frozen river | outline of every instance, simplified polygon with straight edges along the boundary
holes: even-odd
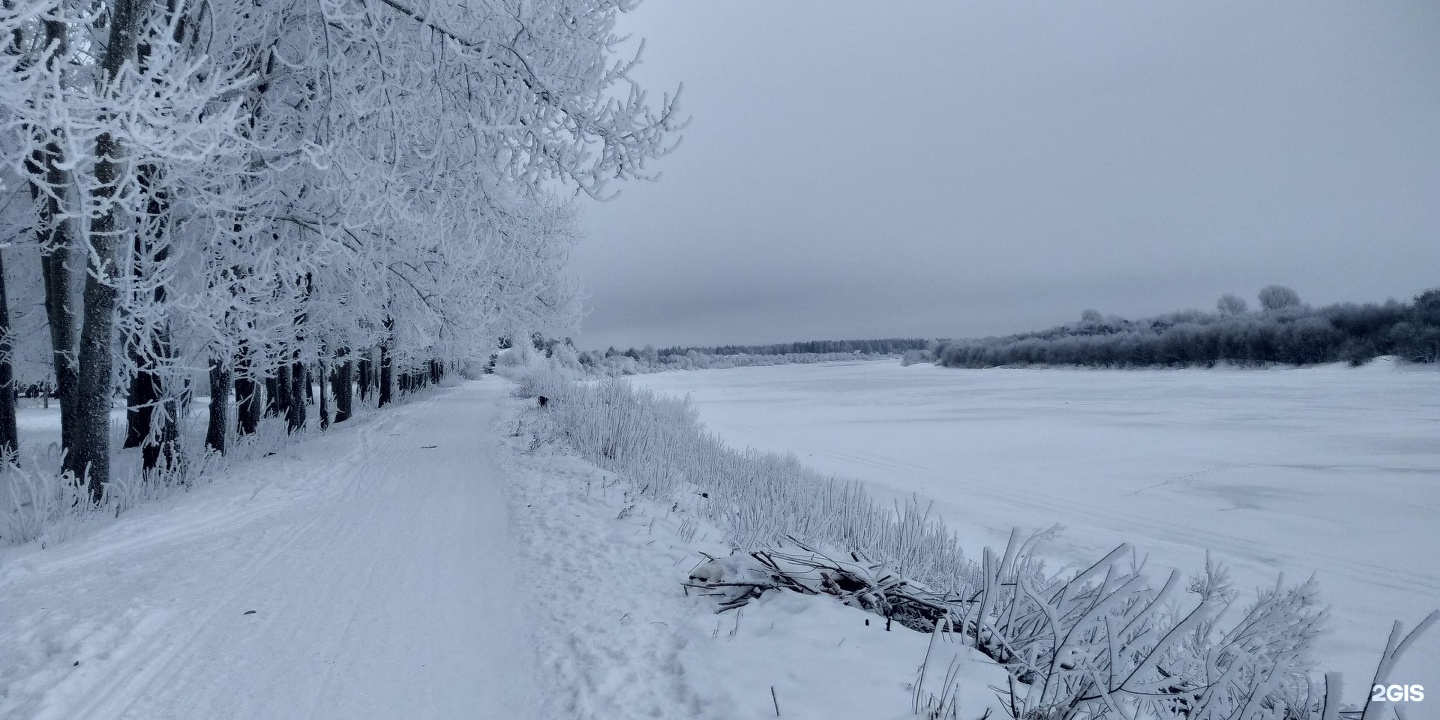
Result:
[[[1203,566],[1206,550],[1231,568],[1239,588],[1249,596],[1282,573],[1293,582],[1317,573],[1336,631],[1319,641],[1324,666],[1346,671],[1350,695],[1364,684],[1394,619],[1411,626],[1440,604],[1440,371],[1400,369],[1383,359],[1363,368],[1135,370],[1033,369],[957,370],[887,361],[672,372],[631,378],[637,385],[672,394],[690,394],[707,426],[733,445],[794,453],[815,469],[866,481],[882,499],[917,495],[953,526],[973,557],[982,545],[1002,544],[1012,527],[1065,526],[1049,552],[1058,563],[1087,564],[1121,541],[1130,542],[1156,566],[1191,572]],[[1440,631],[1439,627],[1415,648],[1391,682],[1425,684],[1440,703]]]

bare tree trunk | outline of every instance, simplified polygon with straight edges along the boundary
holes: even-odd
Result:
[[[75,398],[78,379],[76,370],[74,314],[69,304],[70,280],[68,265],[73,240],[66,210],[72,185],[72,178],[57,129],[46,132],[30,128],[38,139],[44,139],[44,148],[35,150],[24,164],[37,214],[36,238],[41,250],[41,265],[44,288],[44,302],[52,346],[52,362],[55,379],[55,394],[61,405],[61,447],[67,451],[74,447]],[[58,62],[68,55],[68,35],[66,23],[54,20],[43,20],[44,45],[49,51],[43,59],[48,72],[58,73]],[[14,41],[17,52],[20,39],[18,29]],[[49,396],[47,392],[44,405],[48,408]]]
[[[292,385],[290,378],[290,366],[288,362],[283,362],[276,368],[272,395],[274,402],[274,417],[289,417],[290,393]]]
[[[305,399],[306,371],[303,363],[298,360],[299,354],[298,349],[295,353],[296,360],[291,366],[289,372],[291,387],[288,394],[289,402],[287,416],[287,430],[291,433],[304,429],[306,422],[306,404]]]
[[[63,168],[63,151],[57,142],[51,141],[43,153],[35,153],[42,168],[45,188],[32,183],[32,195],[37,199],[38,213],[37,233],[40,244],[44,300],[52,348],[52,362],[55,379],[55,394],[61,406],[61,447],[68,452],[74,447],[75,407],[78,372],[76,366],[76,332],[75,315],[70,304],[71,281],[69,267],[72,240],[70,223],[64,216],[63,198],[71,185],[70,172]],[[47,38],[50,27],[59,23],[47,23]]]
[[[17,451],[19,446],[15,403],[17,394],[13,374],[14,339],[10,325],[4,271],[3,256],[0,256],[0,453],[9,453]]]
[[[178,419],[184,410],[185,403],[172,394],[166,395],[162,389],[160,400],[155,407],[159,412],[159,423],[154,442],[148,442],[142,446],[142,466],[145,471],[152,471],[158,469],[180,469],[183,461],[180,451],[178,428]]]
[[[132,327],[126,340],[127,354],[134,365],[127,404],[127,430],[124,448],[142,446],[143,470],[153,471],[162,463],[168,467],[179,467],[178,425],[180,409],[175,401],[176,388],[167,387],[165,372],[171,369],[175,356],[167,320],[143,318]],[[169,240],[165,231],[166,219],[170,211],[168,193],[157,187],[160,170],[148,163],[138,169],[138,180],[141,193],[148,198],[143,216],[133,238],[133,275],[138,282],[162,268],[169,256]],[[156,285],[150,298],[136,297],[131,299],[138,308],[147,305],[163,310],[167,298],[165,286]]]
[[[391,339],[390,334],[393,330],[394,323],[392,318],[387,317],[384,324],[387,334],[380,347],[380,374],[377,407],[382,407],[392,402],[392,396],[394,381],[394,365],[391,350]]]
[[[112,342],[117,298],[112,276],[115,256],[114,217],[109,213],[94,223],[90,240],[92,250],[83,295],[84,320],[80,340],[78,363],[80,368],[75,404],[74,444],[66,458],[65,468],[86,479],[92,500],[99,503],[110,477],[109,436],[110,393],[113,374]],[[101,140],[102,149],[97,153],[102,157],[111,156],[116,149],[107,133]],[[116,172],[112,169],[104,173],[106,181],[114,182]]]
[[[336,408],[334,422],[339,423],[349,419],[353,412],[352,383],[352,377],[354,364],[347,351],[342,353],[347,358],[335,368],[331,379]]]
[[[265,394],[264,412],[263,413],[264,417],[278,417],[280,410],[278,403],[278,379],[272,374],[266,376],[264,380]]]
[[[289,396],[288,431],[293,432],[303,429],[306,423],[307,401],[309,390],[309,381],[307,369],[302,358],[308,314],[305,309],[312,290],[311,275],[296,278],[297,285],[303,286],[304,293],[301,307],[293,319],[295,330],[295,349],[292,356],[291,377],[292,384]]]
[[[79,346],[79,379],[75,406],[76,418],[73,439],[75,444],[66,458],[66,469],[86,478],[92,500],[99,503],[110,476],[109,418],[113,369],[112,345],[117,295],[112,274],[115,266],[115,218],[112,210],[93,222],[90,242],[92,249],[83,295],[84,319]],[[118,150],[107,133],[102,136],[97,153],[102,158],[112,157]],[[103,173],[96,168],[102,182],[114,182],[118,169],[112,168]],[[101,166],[111,165],[110,160],[102,160]]]
[[[99,136],[96,145],[95,186],[90,197],[101,209],[90,225],[87,271],[83,294],[83,322],[78,357],[79,375],[73,449],[66,459],[66,468],[85,476],[93,500],[99,502],[110,477],[109,418],[113,362],[112,348],[117,304],[117,293],[114,276],[118,257],[117,241],[120,230],[120,208],[116,202],[116,186],[123,172],[124,149],[115,136],[106,131]],[[144,0],[113,0],[108,41],[100,63],[107,83],[113,81],[135,52]]]
[[[357,379],[359,399],[363,402],[369,393],[371,384],[373,371],[371,366],[370,349],[361,354],[356,364],[358,376]]]
[[[322,362],[318,364],[319,369],[317,378],[319,406],[318,410],[319,418],[319,425],[322,430],[328,429],[330,422],[327,389],[328,369],[326,363]]]
[[[42,231],[42,270],[45,295],[45,305],[52,347],[52,361],[55,384],[54,392],[61,409],[61,446],[68,453],[73,450],[75,443],[76,406],[78,383],[76,323],[75,314],[70,304],[71,282],[69,266],[71,244],[69,222],[60,217],[58,203],[52,199],[46,201],[52,212],[42,212],[40,224]],[[46,175],[69,175],[68,171],[57,170]]]
[[[223,455],[227,452],[226,442],[227,440],[229,399],[231,384],[231,370],[221,358],[212,358],[209,369],[210,401],[206,439],[206,448]]]
[[[159,380],[153,373],[137,372],[130,379],[127,392],[126,423],[126,433],[122,447],[127,448],[139,447],[148,435],[151,427],[150,417],[153,412],[155,402],[158,398],[158,389],[153,386]],[[128,360],[137,368],[143,366],[144,360],[136,344],[138,338],[130,337],[126,339],[125,347]]]
[[[237,409],[237,424],[236,431],[238,435],[252,435],[257,431],[259,421],[262,415],[261,385],[252,379],[236,377],[234,381],[234,386]]]
[[[253,377],[253,358],[247,343],[241,340],[235,362],[235,377],[234,384],[237,407],[237,433],[243,435],[250,435],[256,432],[262,413],[262,405],[260,396],[261,386]]]
[[[154,372],[137,372],[130,380],[127,396],[127,409],[126,413],[127,427],[123,447],[128,448],[139,447],[149,435],[152,425],[151,419],[160,398],[159,378]],[[139,363],[143,361],[139,353],[131,350],[126,351],[132,362]]]
[[[151,434],[152,420],[157,405],[162,397],[162,381],[156,366],[156,358],[159,340],[137,328],[127,335],[125,342],[126,355],[135,371],[130,380],[127,395],[127,428],[123,448],[133,448],[141,446]],[[135,233],[133,273],[137,281],[143,278],[145,270],[142,259],[148,256],[144,227]],[[156,288],[155,295],[156,302],[164,300],[164,288]],[[137,304],[144,301],[140,298],[134,298]]]

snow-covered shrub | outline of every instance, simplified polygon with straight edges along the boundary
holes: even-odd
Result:
[[[12,452],[7,452],[0,460],[0,544],[19,544],[39,539],[46,529],[88,504],[88,490],[70,474],[59,472],[59,457],[45,458],[38,452],[27,453],[23,461]]]
[[[288,431],[284,418],[263,418],[253,434],[242,436],[234,434],[234,417],[228,425],[232,432],[224,457],[205,448],[204,409],[200,409],[182,421],[180,437],[182,465],[144,473],[137,463],[113,474],[99,503],[92,502],[87,487],[62,468],[61,449],[56,445],[25,444],[19,454],[0,455],[0,546],[35,542],[63,542],[83,526],[120,517],[129,509],[174,495],[198,483],[207,483],[235,464],[271,455],[313,436],[307,431]],[[125,428],[123,422],[112,421],[112,447],[119,449]],[[131,449],[114,452],[115,460],[138,451]],[[362,414],[376,411],[357,403],[357,408]]]
[[[561,343],[553,347],[551,358],[553,362],[556,366],[576,373],[580,372],[582,368],[578,354],[576,350],[572,345]]]
[[[735,451],[703,428],[690,401],[666,397],[610,378],[580,384],[552,366],[535,366],[517,379],[521,395],[549,398],[544,414],[553,434],[596,465],[626,475],[640,493],[654,497],[678,499],[729,532],[730,543],[742,550],[784,545],[791,536],[814,546],[840,548],[892,566],[895,572],[942,592],[964,592],[977,580],[974,564],[967,561],[953,533],[914,501],[894,508],[877,503],[859,483],[826,476],[804,466],[795,457],[754,450]]]
[[[514,346],[500,350],[496,353],[495,368],[518,368],[527,366],[533,362],[534,351],[529,344],[523,342]]]
[[[933,364],[937,359],[935,354],[929,350],[911,350],[906,352],[902,355],[901,362],[901,366],[907,366],[924,363],[929,364]]]

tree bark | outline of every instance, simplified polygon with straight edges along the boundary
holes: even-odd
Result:
[[[274,416],[289,418],[290,393],[292,385],[290,377],[290,363],[281,363],[275,371],[273,394],[275,411]]]
[[[335,414],[334,423],[339,423],[349,419],[352,415],[353,407],[352,390],[353,360],[345,353],[346,359],[337,365],[331,377],[333,394],[335,398]]]
[[[69,454],[75,446],[76,401],[78,381],[75,314],[70,304],[71,282],[69,267],[72,243],[70,220],[66,219],[63,200],[72,185],[71,173],[65,167],[64,151],[57,141],[51,140],[43,152],[34,153],[28,165],[32,178],[43,177],[41,182],[31,181],[32,196],[37,202],[37,238],[40,244],[44,302],[52,348],[52,362],[55,379],[55,395],[61,407],[61,447]],[[46,22],[47,42],[59,44],[64,43],[64,24]]]
[[[328,429],[330,425],[329,407],[327,389],[328,369],[326,364],[322,362],[318,365],[319,369],[317,378],[319,407],[318,409],[319,425],[322,430]]]
[[[182,402],[173,395],[166,396],[162,393],[156,408],[160,414],[157,433],[153,442],[148,442],[142,446],[142,467],[147,472],[159,469],[172,470],[181,470],[183,460],[180,451],[178,432],[178,418],[183,411]]]
[[[75,315],[70,305],[70,275],[68,267],[70,255],[68,222],[50,215],[50,228],[42,232],[50,238],[42,246],[42,269],[45,293],[45,304],[52,345],[52,360],[55,383],[54,393],[59,402],[61,410],[61,446],[68,452],[74,447],[77,390],[79,379],[76,364],[76,330]],[[42,218],[42,228],[47,222]]]
[[[307,411],[305,399],[307,375],[303,362],[298,361],[299,351],[296,351],[297,360],[292,364],[289,373],[291,384],[291,388],[288,394],[289,402],[287,416],[287,430],[292,433],[305,428]]]
[[[237,433],[241,435],[251,435],[256,432],[262,412],[262,406],[260,394],[261,386],[253,377],[253,358],[247,342],[241,340],[235,361],[234,386],[237,405]]]
[[[53,129],[46,134],[32,127],[31,131],[45,141],[43,149],[36,149],[24,163],[31,193],[37,212],[36,239],[40,249],[45,308],[52,346],[52,362],[55,379],[55,395],[61,404],[61,447],[67,451],[73,448],[77,375],[76,371],[74,314],[69,304],[70,284],[68,265],[73,239],[66,211],[72,178],[59,138],[61,130]],[[58,63],[68,55],[68,35],[66,23],[54,20],[43,20],[44,47],[50,49],[43,61],[49,73],[59,73]],[[18,27],[13,41],[18,52],[20,39]],[[49,392],[44,395],[45,408],[49,406]]]
[[[382,407],[392,402],[392,396],[394,381],[394,364],[391,349],[392,340],[390,336],[393,331],[394,322],[392,318],[387,317],[384,324],[387,334],[380,347],[380,372],[377,407]]]
[[[150,419],[155,402],[158,398],[158,390],[151,381],[156,379],[151,373],[136,372],[130,380],[127,392],[126,423],[126,433],[122,446],[127,449],[139,447],[148,435],[151,427]],[[127,359],[137,368],[143,364],[143,359],[135,344],[136,338],[127,338],[126,344]]]
[[[168,329],[163,323],[153,324],[141,320],[135,324],[125,342],[128,357],[135,372],[130,382],[127,400],[127,430],[123,447],[130,448],[146,445],[142,453],[147,471],[155,469],[154,459],[161,457],[150,446],[168,438],[178,437],[177,416],[162,409],[159,420],[172,426],[153,429],[157,408],[174,389],[166,388],[161,366],[174,357]],[[142,191],[150,194],[144,221],[134,234],[133,249],[133,275],[138,283],[168,258],[169,250],[161,229],[164,215],[169,213],[168,203],[162,192],[152,192],[157,169],[148,165],[141,168],[139,181]],[[156,287],[150,300],[156,308],[164,307],[167,289],[161,285]],[[137,307],[147,304],[146,298],[136,297],[132,300]]]
[[[394,382],[394,377],[392,360],[387,346],[382,344],[381,349],[381,356],[379,366],[378,393],[377,407],[382,407],[392,402],[392,397]]]
[[[277,378],[273,372],[264,378],[265,397],[263,417],[278,417],[280,412],[278,403],[279,385]]]
[[[16,389],[13,373],[14,341],[10,324],[4,272],[3,253],[0,253],[0,454],[10,454],[18,450],[18,431],[16,417]]]
[[[99,503],[110,478],[109,435],[110,391],[113,374],[112,345],[117,296],[113,275],[116,257],[114,232],[117,219],[112,209],[93,222],[90,240],[91,249],[83,295],[84,318],[79,347],[79,379],[75,404],[76,420],[73,436],[74,446],[66,457],[65,468],[86,479],[92,500]],[[112,157],[118,150],[110,136],[102,135],[97,154],[103,158]],[[97,180],[113,183],[119,170],[111,167],[102,173],[97,167]],[[110,166],[112,162],[104,159],[100,166]],[[113,184],[105,189],[113,193]]]
[[[73,450],[66,458],[66,468],[85,477],[92,500],[99,502],[110,479],[109,432],[110,391],[113,374],[112,345],[117,304],[115,277],[121,209],[116,201],[116,186],[121,177],[124,149],[116,137],[105,131],[96,141],[95,185],[90,197],[101,209],[90,225],[87,271],[83,294],[84,319],[81,332],[78,363],[79,368]],[[101,62],[105,82],[112,82],[135,51],[143,0],[114,0],[107,43]]]
[[[373,371],[371,366],[370,349],[367,350],[359,356],[356,366],[358,375],[357,380],[359,399],[363,402],[369,394]]]
[[[83,323],[80,340],[78,362],[80,370],[76,391],[73,443],[64,466],[78,477],[84,477],[93,501],[99,503],[110,477],[109,436],[110,393],[113,368],[112,344],[117,295],[113,277],[115,254],[115,218],[112,210],[93,222],[90,240],[91,250],[83,293]],[[107,134],[102,136],[97,154],[103,158],[112,156],[117,151],[112,138]],[[110,166],[104,173],[97,167],[97,179],[103,174],[103,182],[114,182],[117,170]],[[103,160],[101,166],[113,165],[109,160]]]
[[[296,432],[305,428],[309,387],[308,370],[302,359],[302,348],[304,347],[306,326],[308,322],[308,313],[305,308],[313,288],[311,276],[307,274],[296,279],[297,286],[304,288],[302,304],[293,321],[295,332],[295,348],[292,355],[292,363],[290,372],[292,385],[289,394],[289,412],[287,416],[287,425],[289,432]]]
[[[142,446],[143,471],[150,472],[162,464],[171,468],[179,466],[178,420],[189,399],[188,386],[184,392],[185,402],[175,403],[176,387],[169,387],[175,359],[166,312],[166,286],[157,284],[148,298],[141,292],[131,296],[128,307],[143,309],[156,315],[136,318],[132,313],[125,344],[133,373],[127,400],[127,430],[124,447]],[[153,162],[138,166],[136,178],[140,195],[147,200],[133,236],[132,275],[138,289],[163,268],[169,257],[170,241],[165,229],[171,206],[168,193],[161,184],[161,170]],[[137,42],[136,61],[143,70],[147,67],[152,50],[148,38]],[[174,39],[178,42],[183,32],[183,18],[176,26]],[[169,13],[176,12],[175,0],[169,0]]]
[[[210,398],[206,439],[206,448],[223,455],[227,452],[227,443],[229,399],[231,384],[231,370],[221,358],[212,358],[209,370]]]
[[[160,398],[159,379],[153,372],[141,372],[135,374],[130,381],[127,396],[127,427],[123,447],[128,448],[139,447],[149,435],[152,426],[151,419],[156,405]],[[140,354],[132,350],[126,350],[132,362],[142,362]]]

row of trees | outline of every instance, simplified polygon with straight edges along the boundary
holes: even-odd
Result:
[[[576,234],[572,193],[609,198],[611,181],[647,177],[646,162],[669,151],[679,136],[673,95],[653,102],[627,76],[639,57],[615,59],[614,22],[631,0],[500,0],[480,4],[448,0],[244,0],[4,0],[0,21],[0,225],[5,233],[0,281],[0,446],[17,447],[12,387],[17,363],[42,365],[58,390],[66,471],[83,478],[97,500],[110,476],[109,417],[115,395],[126,397],[128,442],[142,447],[147,470],[177,467],[179,398],[190,376],[203,373],[212,397],[207,444],[223,453],[228,436],[253,432],[266,403],[284,407],[292,430],[305,426],[305,402],[286,402],[330,381],[341,421],[357,378],[374,377],[383,403],[399,377],[416,377],[489,351],[498,336],[536,329],[559,335],[578,319],[576,290],[562,270]],[[226,427],[233,395],[239,427]]]
[[[1260,292],[1261,311],[1249,312],[1244,301],[1229,294],[1219,299],[1216,312],[1184,311],[1148,319],[1130,320],[1086,310],[1080,322],[1009,337],[941,341],[930,349],[931,358],[944,366],[978,368],[1012,365],[1079,365],[1115,367],[1213,365],[1218,362],[1308,364],[1347,361],[1357,365],[1381,355],[1396,355],[1413,362],[1436,362],[1440,357],[1440,289],[1425,291],[1408,304],[1392,301],[1382,304],[1339,304],[1316,308],[1306,307],[1292,289],[1273,285]]]
[[[589,375],[618,376],[676,370],[723,369],[739,367],[844,361],[859,358],[893,357],[929,347],[935,341],[922,339],[895,339],[812,341],[751,346],[675,347],[657,350],[650,344],[641,349],[631,348],[622,352],[611,346],[606,351],[576,349],[570,338],[556,340],[534,332],[527,343],[512,343],[509,338],[501,338],[500,346],[504,352],[491,355],[491,367],[496,364],[525,366],[535,355],[553,359],[558,366]]]
[[[752,366],[814,363],[849,360],[859,357],[886,357],[899,355],[908,350],[927,347],[933,341],[922,339],[878,339],[874,340],[825,340],[746,346],[733,345],[688,347],[675,346],[658,350],[649,345],[639,350],[631,348],[621,353],[612,347],[603,352],[587,351],[576,353],[575,362],[586,371],[610,376],[676,370],[721,369]],[[568,364],[568,356],[562,356],[562,364]]]
[[[800,354],[854,353],[880,355],[891,355],[926,348],[932,340],[912,338],[887,338],[862,340],[821,340],[759,345],[727,345],[708,347],[673,347],[657,350],[660,359],[675,355],[685,355],[693,350],[701,354],[722,356],[741,355],[777,355]]]

